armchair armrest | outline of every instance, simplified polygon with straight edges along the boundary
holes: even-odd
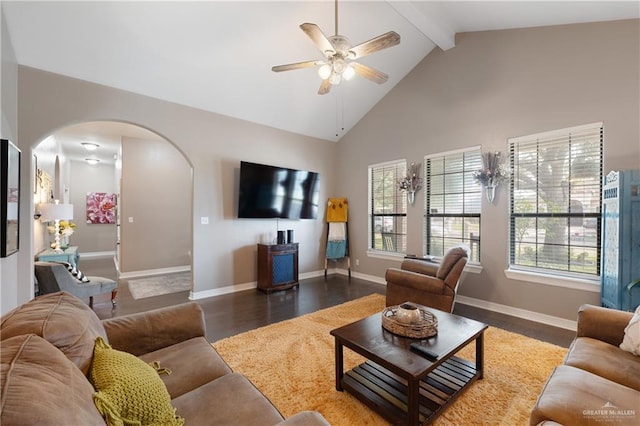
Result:
[[[423,260],[407,259],[401,263],[401,269],[435,277],[439,267],[438,263]]]
[[[187,303],[120,317],[102,320],[110,344],[115,349],[131,353],[137,356],[141,355],[196,337],[205,336],[206,330],[203,311],[197,303]]]
[[[624,330],[634,313],[585,304],[580,307],[578,313],[577,337],[590,337],[611,344],[618,347],[624,338]]]
[[[385,278],[388,284],[391,284],[405,287],[425,292],[437,294],[444,294],[446,287],[443,281],[437,278],[419,273],[395,268],[391,268],[386,270]]]

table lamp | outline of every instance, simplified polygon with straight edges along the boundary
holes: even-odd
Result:
[[[73,220],[73,204],[59,204],[56,199],[55,203],[43,203],[39,206],[41,215],[40,220],[42,222],[46,222],[55,221],[55,245],[54,250],[57,252],[62,252],[60,245],[60,220]]]

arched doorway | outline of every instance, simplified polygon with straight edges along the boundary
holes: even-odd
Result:
[[[168,140],[153,132],[133,124],[113,121],[93,121],[68,126],[56,131],[42,141],[34,150],[36,167],[40,172],[34,191],[34,203],[46,201],[53,193],[55,198],[74,206],[73,233],[69,238],[70,244],[77,246],[81,257],[113,257],[120,274],[129,277],[152,274],[156,271],[173,272],[191,270],[192,230],[192,167],[183,154]],[[38,221],[34,221],[34,248],[36,253],[48,246],[50,237],[47,227]],[[115,200],[115,212],[101,212],[100,200]],[[47,191],[45,199],[36,191]],[[100,217],[88,214],[97,210]]]

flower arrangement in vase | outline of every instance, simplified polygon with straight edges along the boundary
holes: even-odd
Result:
[[[64,249],[68,247],[69,243],[68,239],[70,235],[72,235],[76,226],[77,225],[73,222],[65,220],[61,220],[59,223],[59,233],[60,239],[62,242],[60,247]],[[48,226],[48,230],[50,234],[55,234],[55,226]],[[55,246],[55,242],[50,244],[53,249]]]
[[[420,165],[412,162],[409,167],[409,170],[406,176],[402,179],[398,181],[399,189],[407,192],[407,198],[410,204],[413,204],[415,200],[415,192],[421,189],[422,183],[422,178],[419,177],[420,169]]]
[[[495,195],[495,188],[501,183],[508,180],[510,172],[500,152],[496,151],[497,152],[485,152],[481,154],[482,158],[482,168],[476,171],[473,175],[477,182],[481,184],[485,189],[485,193],[489,202],[492,203]]]

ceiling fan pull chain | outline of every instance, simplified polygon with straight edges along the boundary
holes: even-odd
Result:
[[[344,100],[343,91],[340,92],[341,104],[341,130],[344,135],[345,126],[344,128]]]
[[[336,137],[339,137],[339,117],[338,100],[338,96],[335,96],[335,121]]]

